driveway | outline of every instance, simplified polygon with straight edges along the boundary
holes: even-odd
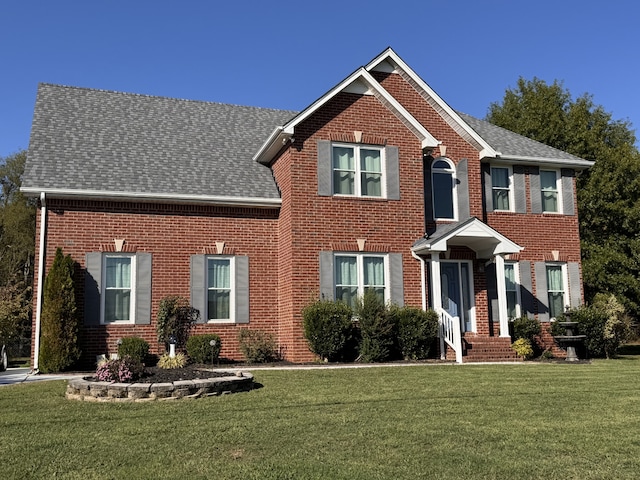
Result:
[[[0,373],[0,386],[11,385],[22,383],[37,381],[68,379],[83,376],[78,374],[30,374],[30,368],[10,368],[5,371]]]

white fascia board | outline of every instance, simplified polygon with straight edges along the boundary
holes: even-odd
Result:
[[[419,134],[422,148],[438,146],[441,142],[437,140],[394,98],[381,86],[365,68],[360,68],[354,72],[328,92],[283,126],[278,126],[252,159],[261,163],[268,164],[279,150],[284,142],[293,135],[295,127],[312,115],[336,95],[356,82],[361,81],[369,86],[369,92],[365,93],[370,95],[379,94],[394,109],[412,125]]]
[[[44,192],[49,199],[82,199],[89,200],[122,201],[157,203],[171,203],[205,205],[234,206],[244,206],[254,208],[279,208],[282,202],[281,198],[242,197],[198,195],[163,194],[116,191],[82,190],[78,190],[47,188],[24,187],[20,189],[26,196],[38,196]]]
[[[542,165],[550,167],[560,168],[587,169],[593,166],[595,162],[577,158],[576,160],[538,157],[507,155],[505,156],[499,156],[495,158],[483,159],[484,160],[489,160],[493,163],[515,164]]]
[[[490,145],[474,130],[419,76],[390,48],[388,48],[365,67],[366,71],[371,71],[379,64],[385,60],[389,60],[406,73],[431,97],[433,98],[440,107],[445,112],[471,137],[482,147],[480,154],[481,157],[494,157],[498,156],[498,152]]]

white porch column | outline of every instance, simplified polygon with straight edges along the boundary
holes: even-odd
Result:
[[[497,289],[500,330],[500,337],[509,337],[507,310],[506,285],[505,277],[504,260],[503,255],[499,254],[495,256],[496,285]]]
[[[442,303],[440,267],[440,256],[439,252],[431,252],[431,258],[430,262],[431,272],[431,291],[432,299],[431,297],[433,308],[439,314],[442,309]]]

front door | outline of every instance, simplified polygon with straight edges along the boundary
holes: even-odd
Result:
[[[451,316],[460,318],[462,332],[473,331],[473,297],[472,278],[470,274],[470,262],[444,261],[440,265],[441,278],[442,308]]]

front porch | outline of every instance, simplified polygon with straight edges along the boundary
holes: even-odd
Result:
[[[466,361],[516,361],[516,354],[510,349],[511,341],[509,333],[504,257],[518,253],[524,249],[473,216],[462,222],[439,225],[434,233],[416,242],[412,249],[413,256],[422,262],[422,274],[423,308],[429,306],[438,313],[441,358],[454,360],[459,363]]]

